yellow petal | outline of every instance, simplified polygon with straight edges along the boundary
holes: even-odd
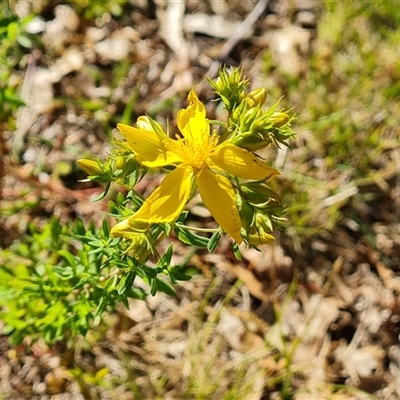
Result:
[[[228,142],[225,142],[214,149],[208,158],[207,162],[212,166],[215,166],[235,176],[245,179],[249,179],[260,180],[268,178],[272,178],[277,175],[281,175],[279,171],[269,166],[257,157],[251,152],[242,148],[238,147],[233,144]]]
[[[206,117],[206,110],[204,105],[199,100],[194,90],[191,90],[188,95],[189,105],[187,108],[179,111],[177,117],[177,126],[187,141],[200,144],[208,142],[210,134],[210,127]]]
[[[196,182],[204,204],[209,210],[218,224],[239,244],[243,241],[240,233],[241,225],[239,214],[236,202],[236,195],[229,180],[221,175],[212,173],[206,166],[196,176]]]
[[[117,127],[127,139],[129,146],[135,154],[138,161],[142,164],[148,167],[161,167],[167,165],[174,164],[182,161],[181,157],[168,150],[165,144],[167,140],[172,140],[165,135],[164,137],[151,130],[142,129],[129,126],[122,124],[118,124]],[[143,121],[139,125],[143,125],[147,122]]]
[[[189,198],[191,191],[193,176],[193,171],[191,167],[179,166],[166,177],[158,188],[147,198],[138,212],[134,214],[133,219],[137,221],[141,221],[149,223],[172,223],[179,217]]]

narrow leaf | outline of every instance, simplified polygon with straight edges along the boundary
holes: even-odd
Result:
[[[242,256],[238,245],[237,243],[234,243],[233,247],[233,251],[236,259],[240,260],[240,261],[242,260]]]
[[[173,286],[168,283],[165,281],[157,277],[155,278],[157,289],[158,290],[167,294],[171,296],[176,296],[176,292]]]
[[[109,237],[109,226],[107,221],[105,220],[107,219],[103,219],[102,224],[102,226],[104,234],[105,239],[108,239]]]
[[[147,276],[151,278],[155,278],[157,276],[157,272],[156,270],[152,268],[147,266],[148,265],[142,265],[141,268]]]
[[[159,261],[158,264],[158,265],[163,267],[167,267],[170,265],[173,252],[173,244],[171,243],[166,252]]]
[[[69,266],[71,266],[75,271],[76,267],[76,262],[74,257],[69,251],[65,250],[60,250],[59,249],[58,254],[66,260]]]
[[[222,236],[222,232],[218,230],[218,231],[213,234],[209,241],[208,246],[207,244],[207,249],[209,252],[213,252],[219,243],[220,240]]]
[[[110,188],[111,184],[112,183],[107,183],[104,191],[98,195],[98,196],[93,199],[91,199],[91,203],[92,202],[98,201],[104,198],[107,194]]]
[[[189,230],[176,227],[174,230],[176,235],[179,240],[186,244],[187,244],[200,247],[207,247],[208,243],[209,243],[209,239],[199,235],[195,234]]]
[[[138,299],[141,300],[145,300],[143,299],[149,294],[142,289],[138,288],[131,288],[126,292],[126,296],[132,298]]]

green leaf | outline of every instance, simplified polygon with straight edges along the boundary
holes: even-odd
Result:
[[[242,256],[238,245],[237,243],[234,243],[233,247],[233,251],[236,259],[240,260],[240,261],[242,260]]]
[[[157,272],[156,270],[152,268],[147,266],[148,265],[142,265],[141,268],[147,276],[151,278],[155,278],[157,276]]]
[[[54,272],[64,278],[71,279],[75,276],[74,269],[70,266],[54,266],[53,268]]]
[[[169,267],[170,265],[173,252],[173,244],[171,243],[166,252],[162,257],[157,264],[158,266],[165,267]]]
[[[119,259],[113,260],[113,264],[118,267],[121,268],[126,268],[128,269],[137,266],[137,264],[133,264],[132,260],[136,261],[136,260],[132,258],[128,258],[127,261],[121,260]]]
[[[110,232],[108,223],[105,218],[104,220],[103,218],[102,225],[102,226],[104,234],[105,239],[108,239],[109,238],[109,234]]]
[[[32,47],[32,42],[27,36],[23,35],[19,35],[17,38],[18,43],[23,47],[28,48],[28,49]]]
[[[171,236],[170,235],[172,228],[170,224],[163,224],[163,227],[165,232],[167,236]]]
[[[173,283],[177,283],[177,281],[187,281],[191,279],[192,277],[191,275],[181,272],[182,268],[183,267],[177,266],[175,266],[168,271],[168,274],[172,282]]]
[[[157,283],[156,278],[155,278],[151,280],[151,285],[150,292],[152,296],[156,296],[155,295],[157,292]]]
[[[165,281],[157,277],[153,280],[156,282],[156,289],[167,294],[171,296],[176,296],[176,292],[174,287]]]
[[[78,219],[74,227],[74,233],[78,235],[85,235],[86,231],[85,227],[81,219]]]
[[[75,258],[69,251],[65,250],[60,250],[59,249],[58,254],[66,260],[69,266],[71,266],[75,271],[76,267],[76,262]]]
[[[101,316],[101,315],[105,310],[108,304],[108,298],[104,296],[102,297],[101,297],[98,305],[95,311],[95,315],[97,316]]]
[[[189,213],[190,212],[186,210],[184,211],[183,211],[177,220],[177,222],[179,222],[183,223],[187,217]]]
[[[118,289],[118,294],[120,295],[126,293],[132,286],[136,277],[136,273],[132,271],[130,272],[129,272],[122,278],[120,282],[120,286]]]
[[[142,289],[138,288],[131,288],[125,293],[127,297],[132,298],[138,299],[143,301],[148,294],[148,293]]]
[[[207,244],[207,249],[209,252],[213,252],[219,243],[220,240],[222,236],[222,232],[218,230],[218,231],[213,234],[209,241],[208,246]]]
[[[110,200],[108,203],[108,207],[111,213],[117,215],[119,215],[119,210],[116,203],[114,201]]]
[[[120,191],[117,195],[117,204],[119,205],[123,205],[125,201],[125,197],[124,196]]]
[[[7,35],[9,40],[12,41],[16,40],[18,33],[19,29],[18,24],[18,22],[11,22],[7,27]]]
[[[107,194],[110,188],[111,184],[112,183],[107,183],[105,188],[103,192],[99,195],[93,199],[91,199],[91,203],[92,202],[98,201],[104,198]]]
[[[209,243],[209,239],[199,235],[195,234],[189,230],[176,227],[174,230],[176,235],[179,240],[186,244],[187,244],[200,247],[207,247],[208,243]]]
[[[51,222],[50,223],[50,227],[51,237],[58,246],[60,243],[59,237],[62,231],[62,227],[59,220],[56,218],[52,218]],[[43,230],[44,231],[40,234],[41,235],[45,241],[46,235],[46,227],[48,227],[48,224]]]

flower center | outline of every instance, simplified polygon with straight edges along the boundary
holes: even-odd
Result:
[[[168,140],[166,144],[167,148],[182,158],[184,164],[189,165],[198,170],[203,167],[209,155],[218,143],[218,134],[213,134],[209,136],[204,140],[204,136],[202,137],[195,137],[190,140],[181,137],[176,134],[176,140]]]

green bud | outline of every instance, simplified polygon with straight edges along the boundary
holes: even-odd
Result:
[[[249,133],[240,134],[231,141],[237,146],[246,149],[250,151],[257,151],[263,149],[267,147],[271,144],[270,138],[266,139],[260,134],[256,132],[247,132]]]
[[[254,182],[251,182],[241,185],[241,189],[247,201],[252,204],[257,206],[261,205],[265,205],[267,203],[281,204],[281,199],[278,193],[268,186],[267,184],[263,183]]]
[[[128,155],[128,156],[124,155],[116,157],[114,166],[117,171],[119,169],[123,170],[126,175],[130,174],[132,172],[137,168],[138,164],[138,163],[133,154]]]
[[[240,127],[242,132],[250,131],[251,127],[255,120],[261,116],[262,115],[262,111],[258,108],[251,108],[246,112],[244,114],[239,121]]]
[[[133,251],[133,256],[140,262],[145,262],[152,251],[152,247],[148,235],[148,229],[149,225],[143,222],[139,222],[135,220],[131,217],[121,221],[117,224],[111,229],[110,234],[113,237],[123,237],[127,240],[131,241],[128,249]]]
[[[81,160],[77,160],[77,162],[78,166],[82,169],[90,176],[97,176],[103,174],[103,170],[100,167],[98,162],[93,160],[85,159],[79,159]]]
[[[264,88],[259,88],[250,92],[248,96],[247,97],[247,101],[250,108],[254,108],[257,107],[259,108],[263,106],[267,98],[267,90]]]
[[[245,94],[244,90],[242,91],[241,91],[238,97],[238,102],[239,104],[243,102],[243,99],[244,101],[246,97]]]
[[[126,157],[124,156],[120,156],[115,159],[115,163],[114,165],[116,169],[120,169],[122,170],[125,164]]]
[[[245,101],[241,101],[239,105],[235,108],[234,109],[231,116],[231,121],[236,125],[240,125],[241,123],[241,118],[242,116],[247,110]]]
[[[128,237],[132,242],[130,246],[133,252],[133,257],[138,261],[141,263],[146,262],[150,253],[151,253],[151,245],[147,236],[143,233],[135,233],[137,234],[132,234]]]
[[[216,93],[220,96],[225,105],[225,106],[229,113],[232,113],[235,109],[242,101],[245,95],[245,89],[249,82],[242,76],[242,71],[240,68],[236,68],[229,70],[221,68],[219,72],[219,76],[216,81],[208,80],[208,81],[214,89]]]
[[[255,218],[255,225],[257,229],[257,232],[262,232],[260,233],[266,234],[267,232],[271,232],[273,229],[272,223],[270,219],[267,215],[260,213],[262,212],[257,212]]]
[[[238,107],[236,107],[232,114],[231,119],[234,123],[240,127],[240,132],[245,132],[250,130],[252,125],[256,119],[262,116],[262,112],[260,108],[255,102],[263,100],[255,93],[254,98],[248,96],[244,98],[240,103]]]

